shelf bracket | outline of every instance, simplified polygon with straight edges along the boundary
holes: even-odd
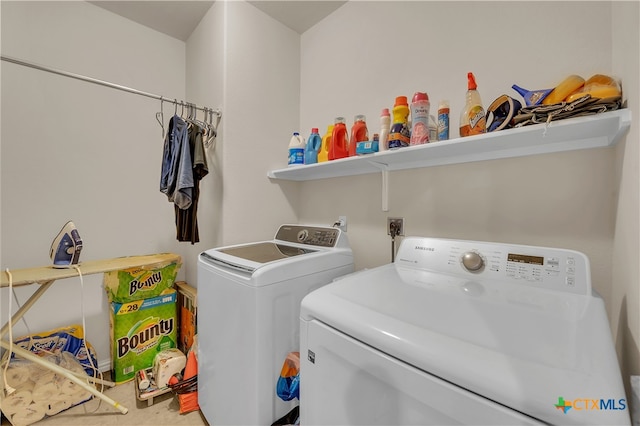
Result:
[[[381,182],[381,188],[382,212],[389,212],[389,199],[388,201],[389,193],[389,168],[387,164],[376,162],[370,161],[370,164],[380,169],[382,181]]]
[[[386,168],[381,170],[382,182],[382,195],[381,193],[382,201],[382,212],[388,212],[389,210],[388,195],[389,197],[389,172]]]

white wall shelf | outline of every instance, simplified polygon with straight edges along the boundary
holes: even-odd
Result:
[[[267,176],[272,179],[303,181],[416,168],[507,158],[566,151],[613,146],[629,128],[631,120],[631,112],[628,108],[594,115],[561,120],[552,122],[548,125],[540,124],[469,137],[437,142],[315,164],[292,167],[270,171]],[[383,186],[386,186],[386,173],[383,173]],[[385,192],[383,187],[383,200]]]

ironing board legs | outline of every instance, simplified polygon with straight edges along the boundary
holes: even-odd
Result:
[[[15,354],[21,357],[38,364],[64,377],[77,384],[87,391],[119,410],[122,414],[126,414],[128,409],[99,391],[94,387],[88,384],[87,380],[81,379],[69,371],[38,356],[20,347],[14,346],[12,349]],[[0,343],[5,349],[9,350],[9,342],[2,340]]]
[[[87,376],[82,378],[78,377],[74,373],[48,361],[20,347],[13,345],[12,350],[16,355],[38,364],[67,378],[89,392],[117,409],[123,414],[127,413],[128,409],[105,395],[93,386],[89,385],[88,381],[104,384],[110,386],[114,386],[113,382],[105,381]],[[25,303],[11,318],[11,325],[20,321],[24,315],[50,286],[56,281],[50,280],[39,284],[39,288],[35,291]],[[1,339],[9,332],[9,321],[0,330],[0,345],[9,351],[11,345],[6,341]]]
[[[38,283],[41,285],[37,289],[29,298],[23,305],[11,318],[11,323],[15,324],[21,320],[24,315],[50,286],[56,281],[54,280],[50,280],[42,283]],[[9,321],[0,329],[0,340],[8,333],[9,329]],[[8,297],[13,297],[10,293]]]

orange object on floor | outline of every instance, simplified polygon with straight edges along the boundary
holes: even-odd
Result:
[[[195,411],[200,409],[198,402],[198,392],[196,391],[191,393],[183,394],[178,395],[179,402],[180,406],[180,414],[185,414],[190,412]]]
[[[198,370],[197,359],[195,352],[192,349],[188,354],[187,360],[183,376],[184,380],[189,379],[197,375]]]
[[[180,406],[180,414],[185,414],[200,409],[198,402],[198,393],[196,389],[195,391],[186,393],[178,394],[178,398]],[[198,370],[196,354],[194,350],[190,350],[187,357],[187,361],[184,372],[183,381],[196,377]]]

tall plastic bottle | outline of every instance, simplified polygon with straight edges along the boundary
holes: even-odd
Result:
[[[428,96],[425,92],[416,92],[412,98],[411,107],[411,113],[412,125],[410,140],[410,145],[416,145],[428,143],[430,139],[429,130],[429,114],[430,104]]]
[[[334,160],[347,157],[349,156],[349,152],[348,148],[349,138],[344,117],[337,117],[335,120],[334,127],[332,132],[331,141],[329,145],[329,160]]]
[[[486,132],[486,122],[485,111],[482,105],[481,98],[477,89],[477,85],[473,73],[469,72],[468,75],[468,89],[466,95],[466,102],[460,117],[460,136],[463,137],[472,135],[481,134]]]
[[[397,96],[395,102],[393,109],[393,123],[390,130],[388,145],[389,149],[404,147],[408,146],[410,142],[410,131],[408,125],[408,121],[409,109],[406,96]]]
[[[327,130],[325,134],[322,138],[322,143],[320,151],[318,153],[318,162],[325,162],[329,160],[329,147],[334,126],[333,123],[327,127]]]
[[[322,139],[319,134],[318,128],[312,128],[309,138],[306,143],[305,150],[304,164],[313,164],[318,162],[318,152],[320,151],[322,143]]]
[[[349,156],[355,156],[356,154],[357,143],[360,142],[369,140],[368,131],[366,123],[366,119],[365,115],[356,115],[354,119],[354,123],[351,130],[351,136],[349,144]]]
[[[289,153],[288,166],[292,166],[303,165],[304,163],[305,140],[298,132],[294,132],[290,140],[289,145]]]
[[[391,122],[389,108],[384,108],[381,113],[380,120],[380,127],[381,127],[379,135],[379,151],[383,151],[388,150],[389,146],[388,145],[388,141],[390,129]]]
[[[449,120],[450,108],[448,100],[442,100],[439,102],[438,113],[438,120],[437,124],[438,140],[449,140]]]

